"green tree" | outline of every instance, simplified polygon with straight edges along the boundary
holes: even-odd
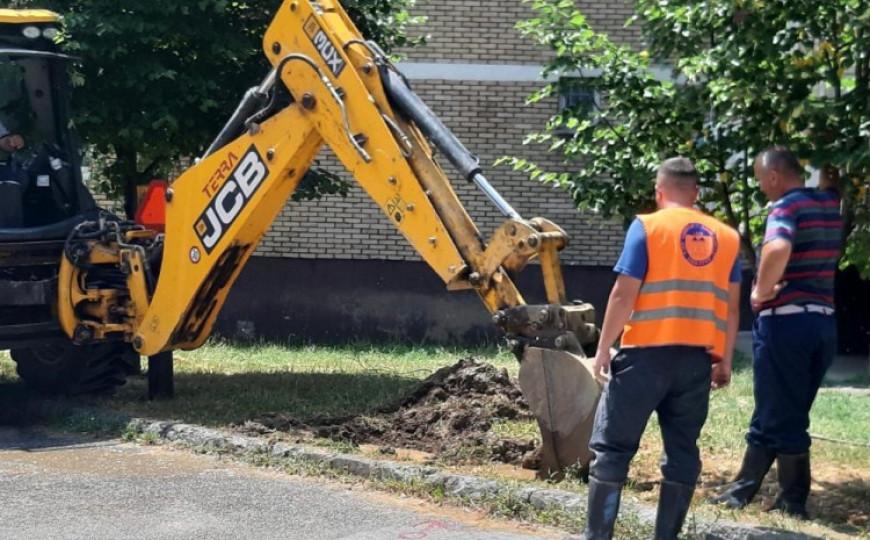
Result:
[[[164,174],[183,157],[195,156],[204,150],[230,115],[247,88],[256,85],[270,68],[262,51],[262,35],[283,2],[279,0],[208,0],[186,1],[164,0],[14,0],[13,7],[39,7],[52,9],[64,15],[64,49],[82,59],[74,80],[73,108],[78,135],[97,153],[101,176],[106,177],[116,193],[126,187],[127,191],[157,175]],[[366,37],[377,41],[386,49],[413,44],[404,31],[415,21],[406,10],[414,0],[345,0],[344,7]],[[308,183],[302,194],[313,197],[325,192],[343,191],[347,188],[334,176],[321,174],[315,184]]]
[[[663,158],[679,154],[692,158],[702,175],[702,203],[741,232],[745,254],[754,263],[753,245],[758,242],[764,218],[764,199],[752,177],[752,159],[757,152],[773,144],[790,145],[804,162],[840,179],[849,238],[845,262],[858,265],[866,277],[870,275],[870,211],[866,195],[870,176],[870,2],[866,0],[788,0],[638,0],[632,23],[642,27],[646,51],[618,44],[591,28],[572,0],[529,0],[537,16],[518,25],[523,33],[554,51],[545,71],[559,79],[530,97],[533,102],[553,96],[578,77],[601,95],[603,104],[591,114],[582,108],[568,109],[553,117],[543,130],[528,137],[528,143],[542,143],[565,158],[560,171],[548,170],[518,157],[506,161],[540,181],[557,185],[569,191],[578,207],[628,219],[650,206],[655,169]]]

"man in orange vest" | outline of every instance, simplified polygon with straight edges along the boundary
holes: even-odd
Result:
[[[668,158],[659,169],[656,180],[657,213],[639,216],[629,229],[622,255],[614,270],[619,274],[610,296],[595,362],[596,376],[606,385],[598,406],[590,447],[596,456],[590,470],[586,539],[611,539],[619,507],[621,491],[651,413],[657,411],[664,445],[663,474],[655,530],[655,539],[675,539],[683,526],[701,468],[697,439],[707,416],[710,389],[726,386],[730,381],[733,349],[739,325],[740,285],[739,237],[735,230],[694,208],[699,192],[699,176],[688,158]],[[622,350],[611,360],[611,347],[622,332]]]

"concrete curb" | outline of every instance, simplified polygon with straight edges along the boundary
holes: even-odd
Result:
[[[561,490],[513,486],[496,481],[469,476],[444,473],[433,467],[418,466],[333,452],[234,434],[190,424],[142,419],[132,419],[127,426],[127,432],[187,446],[198,447],[238,456],[261,455],[313,465],[362,478],[411,484],[415,483],[443,490],[445,495],[474,502],[488,499],[505,498],[538,510],[571,513],[585,511],[586,499],[583,495]],[[800,533],[747,525],[729,521],[694,520],[690,515],[687,521],[690,525],[690,536],[712,540],[736,540],[741,539],[764,540],[813,540],[817,538]],[[625,501],[621,507],[636,516],[641,523],[652,526],[655,521],[656,508]]]

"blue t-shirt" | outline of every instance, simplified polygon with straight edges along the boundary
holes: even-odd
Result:
[[[635,219],[629,227],[622,253],[614,269],[616,273],[626,275],[643,281],[647,274],[649,257],[648,257],[646,233],[641,219]],[[739,256],[737,256],[730,277],[730,283],[740,283],[742,279],[742,268]]]

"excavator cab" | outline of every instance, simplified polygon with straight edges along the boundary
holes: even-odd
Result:
[[[69,71],[72,58],[60,52],[55,42],[60,17],[48,10],[0,10],[0,349],[10,349],[21,377],[36,389],[50,392],[79,393],[104,390],[115,386],[122,375],[136,367],[131,349],[123,344],[101,344],[97,346],[79,346],[72,343],[57,323],[56,304],[57,278],[65,242],[71,231],[82,222],[95,219],[101,212],[82,180],[79,149],[70,130],[69,101]],[[107,269],[102,279],[111,279],[113,271]]]
[[[4,240],[22,236],[21,230],[28,230],[26,237],[35,240],[63,236],[64,228],[55,226],[95,208],[93,200],[82,184],[77,149],[69,130],[68,99],[69,95],[68,72],[70,58],[58,51],[52,39],[58,34],[56,17],[44,12],[17,12],[16,18],[0,15],[0,229],[12,231],[0,237]]]

